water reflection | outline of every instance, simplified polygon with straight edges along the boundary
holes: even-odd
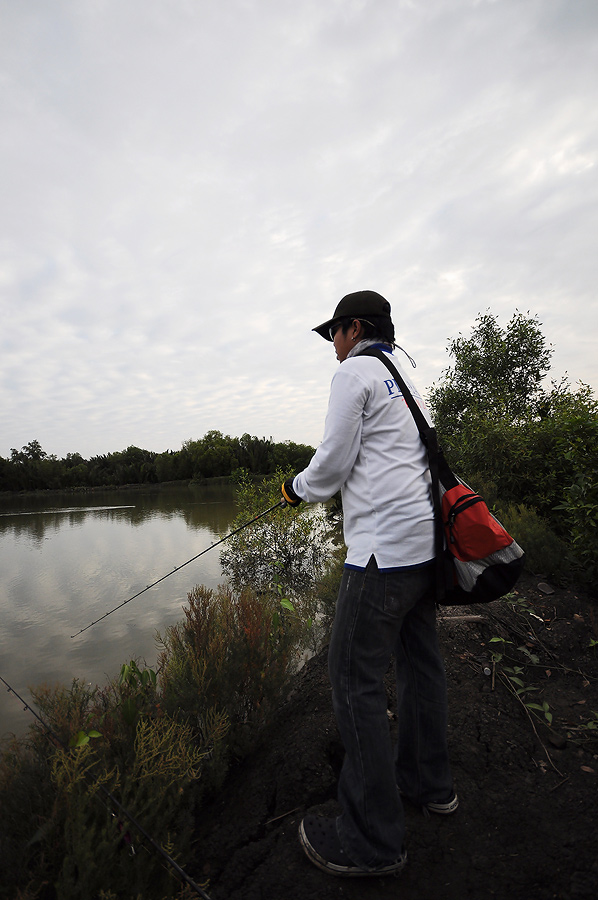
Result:
[[[88,507],[80,509],[50,509],[45,511],[35,512],[31,511],[14,514],[0,514],[0,538],[5,534],[12,534],[29,538],[35,543],[42,543],[49,532],[56,532],[65,527],[73,527],[83,524],[88,517],[95,516],[100,516],[109,520],[130,519],[132,507]]]
[[[90,516],[108,517],[113,520],[125,520],[136,526],[142,524],[149,518],[161,517],[167,519],[182,516],[189,528],[198,529],[208,527],[218,533],[224,531],[236,513],[235,490],[232,485],[187,485],[111,491],[95,491],[91,494],[69,494],[57,492],[51,495],[53,501],[48,504],[48,496],[36,495],[0,498],[0,536],[7,532],[31,535],[34,540],[43,540],[48,531],[55,531],[67,524],[71,526],[82,524]]]
[[[150,666],[156,660],[155,633],[180,619],[187,592],[198,582],[214,587],[221,579],[218,548],[202,557],[73,640],[70,636],[137,592],[215,543],[230,527],[237,510],[232,486],[205,487],[96,492],[84,495],[52,495],[50,504],[44,497],[18,498],[11,504],[5,497],[0,503],[0,672],[25,698],[31,685],[59,682],[69,684],[75,675],[97,684],[117,674],[122,663],[133,657],[145,658]],[[0,737],[10,731],[23,733],[30,721],[10,694],[0,691]]]

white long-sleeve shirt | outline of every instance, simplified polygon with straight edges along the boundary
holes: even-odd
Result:
[[[419,565],[434,558],[434,518],[426,451],[412,416],[397,384],[381,361],[374,357],[355,355],[344,360],[333,377],[323,439],[306,469],[294,477],[293,488],[298,496],[309,502],[320,502],[328,499],[342,488],[344,538],[348,549],[345,565],[364,568],[373,554],[380,570]],[[391,353],[391,359],[400,372],[428,420],[429,416],[421,397]]]

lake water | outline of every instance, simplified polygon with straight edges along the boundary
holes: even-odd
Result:
[[[74,638],[70,637],[99,617],[210,546],[230,530],[238,510],[233,486],[182,486],[0,499],[0,673],[25,700],[31,701],[29,687],[44,683],[69,685],[75,676],[97,685],[118,674],[123,663],[138,657],[153,667],[157,659],[156,633],[183,618],[181,610],[189,592],[197,583],[215,587],[222,580],[218,546]],[[0,738],[10,733],[23,734],[34,719],[0,683]]]

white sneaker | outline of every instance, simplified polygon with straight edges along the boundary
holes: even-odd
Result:
[[[456,792],[451,799],[445,803],[431,802],[424,804],[424,808],[429,812],[442,815],[449,815],[455,812],[460,804]]]
[[[442,815],[449,815],[454,813],[457,809],[459,805],[458,795],[455,792],[452,797],[447,801],[442,803],[438,802],[432,802],[424,803],[421,808],[425,815],[429,815],[431,813]],[[399,790],[402,798],[407,800],[414,805],[417,806],[420,805],[404,794]]]

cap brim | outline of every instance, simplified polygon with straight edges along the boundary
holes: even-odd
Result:
[[[334,318],[334,317],[311,330],[315,332],[325,339],[331,342],[332,340],[329,333],[330,328],[339,318]]]

